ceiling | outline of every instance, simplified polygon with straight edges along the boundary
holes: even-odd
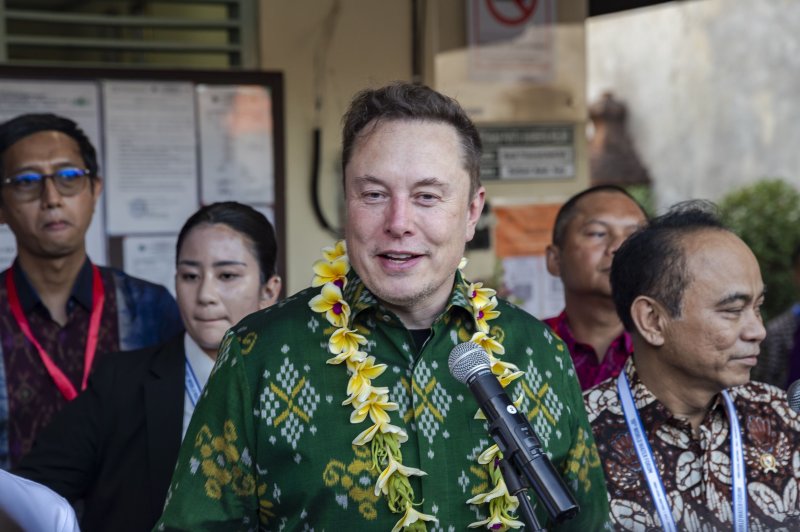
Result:
[[[672,0],[589,0],[589,16],[596,16],[648,6],[664,3]]]

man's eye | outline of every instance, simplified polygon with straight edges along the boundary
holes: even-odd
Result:
[[[84,171],[78,168],[64,168],[59,170],[56,174],[58,178],[64,181],[71,181],[82,177],[85,173]]]
[[[192,281],[196,279],[198,274],[185,272],[186,273],[181,273],[179,276],[182,281]]]
[[[12,184],[16,187],[23,188],[35,186],[41,182],[42,178],[41,174],[29,173],[27,174],[22,174],[15,176],[12,180]]]

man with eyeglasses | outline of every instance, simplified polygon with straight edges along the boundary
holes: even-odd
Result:
[[[82,130],[71,120],[51,114],[27,114],[0,124],[0,222],[8,225],[17,240],[17,256],[12,266],[0,275],[0,458],[0,467],[14,466],[30,448],[37,434],[63,406],[85,387],[90,370],[103,353],[142,348],[165,341],[182,330],[176,302],[164,287],[131,277],[118,270],[95,266],[86,255],[85,239],[102,187],[95,150]]]

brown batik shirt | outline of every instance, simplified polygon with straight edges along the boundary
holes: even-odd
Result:
[[[678,530],[733,530],[729,424],[722,397],[716,398],[700,427],[698,436],[694,436],[689,423],[672,415],[641,382],[631,358],[625,367],[635,402],[653,452]],[[763,383],[752,382],[729,390],[736,407],[742,433],[747,484],[749,525],[751,531],[800,530],[800,415],[790,410],[783,390]],[[616,386],[616,379],[611,379],[583,394],[606,477],[612,521],[618,530],[661,530],[661,525],[623,414]]]

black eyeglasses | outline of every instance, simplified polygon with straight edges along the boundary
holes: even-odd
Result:
[[[26,171],[2,180],[3,185],[9,187],[14,198],[20,201],[32,201],[40,198],[46,178],[51,178],[58,192],[64,196],[72,196],[81,192],[84,188],[88,179],[92,176],[89,170],[73,167],[64,167],[51,174],[43,174],[31,171]]]

